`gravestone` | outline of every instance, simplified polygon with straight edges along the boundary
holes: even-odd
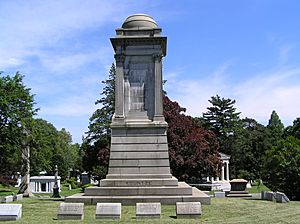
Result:
[[[121,219],[121,203],[97,203],[96,212],[96,219]]]
[[[57,217],[60,220],[83,220],[84,216],[84,203],[60,203],[60,204]]]
[[[225,192],[214,192],[215,199],[216,198],[225,198]]]
[[[265,192],[265,196],[266,200],[270,201],[274,201],[275,199],[275,197],[274,192]]]
[[[14,221],[20,218],[21,218],[22,214],[22,204],[0,204],[0,221],[7,221],[11,220]]]
[[[12,200],[17,201],[24,199],[23,198],[23,194],[16,194],[18,195],[14,195],[14,199]]]
[[[286,203],[290,201],[289,199],[284,193],[280,192],[275,192],[276,203],[277,202],[282,203]]]
[[[100,181],[100,187],[88,187],[83,194],[74,195],[66,198],[67,202],[83,202],[87,203],[110,202],[120,202],[124,204],[134,204],[138,202],[160,202],[164,204],[174,204],[178,201],[199,201],[203,204],[210,204],[210,197],[199,190],[190,186],[184,182],[180,182],[171,174],[169,160],[167,132],[168,125],[163,115],[162,66],[162,59],[166,55],[167,39],[161,35],[162,30],[150,16],[142,14],[138,14],[127,17],[121,28],[116,30],[116,36],[111,41],[115,54],[116,67],[115,88],[115,110],[111,124],[111,142],[108,172],[106,178]]]
[[[182,218],[200,218],[200,217],[202,213],[201,207],[201,203],[199,202],[176,202],[176,214],[177,218],[181,219]]]
[[[252,195],[247,192],[249,191],[246,191],[246,186],[248,182],[247,180],[241,179],[234,179],[230,181],[231,188],[230,192],[225,196],[228,197],[252,197]]]
[[[159,203],[136,203],[136,218],[160,218],[161,210],[161,204]]]
[[[10,195],[9,196],[5,196],[2,201],[4,203],[8,203],[13,202],[14,196]]]

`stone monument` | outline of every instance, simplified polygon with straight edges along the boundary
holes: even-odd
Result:
[[[115,52],[116,68],[115,93],[115,111],[111,125],[111,143],[108,173],[105,179],[101,180],[100,187],[94,187],[86,188],[84,194],[71,196],[65,199],[70,202],[81,201],[94,204],[98,202],[120,202],[124,204],[134,204],[138,202],[160,202],[164,204],[174,204],[181,201],[199,201],[203,204],[210,204],[210,197],[185,183],[181,182],[171,175],[169,163],[167,132],[168,125],[164,118],[163,112],[162,69],[162,59],[166,54],[167,37],[161,36],[161,29],[149,15],[137,14],[128,17],[120,28],[116,30],[116,37],[110,39]]]

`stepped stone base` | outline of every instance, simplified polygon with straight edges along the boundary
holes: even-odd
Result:
[[[229,194],[226,195],[226,197],[252,197],[252,194],[249,194],[248,191],[230,191]]]
[[[111,192],[112,191],[118,194],[116,195],[104,195],[109,192],[108,188],[103,189],[103,193],[98,193],[101,195],[87,195],[84,193],[77,194],[70,196],[65,199],[66,202],[81,202],[87,204],[108,203],[112,203],[116,202],[121,203],[124,205],[134,205],[137,203],[159,202],[163,204],[174,204],[177,202],[201,202],[201,204],[209,205],[211,202],[211,198],[206,194],[194,187],[191,187],[185,183],[179,182],[178,187],[174,187],[170,188],[166,187],[143,187],[141,188],[137,187],[127,188],[128,192],[127,194],[125,188],[111,188]],[[90,193],[93,192],[101,192],[103,187],[92,187],[85,190]],[[145,193],[142,195],[130,195],[129,192],[139,192],[141,191]],[[190,189],[190,194],[182,194],[182,190],[187,192],[188,186]],[[171,190],[172,193],[162,194]],[[117,193],[119,189],[121,189],[121,193]],[[126,195],[122,195],[124,192]]]
[[[107,202],[115,202],[132,205],[141,202],[159,202],[163,204],[174,204],[177,202],[200,202],[203,204],[210,204],[210,197],[196,188],[194,188],[183,182],[179,182],[176,178],[171,175],[169,161],[167,134],[167,123],[163,122],[140,121],[135,123],[131,120],[125,124],[112,124],[112,134],[108,174],[105,179],[100,181],[100,187],[94,187],[86,188],[84,194],[77,194],[66,198],[65,202],[82,202],[86,204],[93,204]]]

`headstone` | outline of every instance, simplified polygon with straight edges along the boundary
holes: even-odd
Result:
[[[121,219],[121,203],[97,203],[96,212],[96,219]]]
[[[0,221],[3,221],[16,220],[20,218],[21,218],[22,214],[22,204],[0,204]]]
[[[201,209],[201,203],[199,202],[176,202],[176,214],[177,218],[200,218],[202,212]]]
[[[67,219],[79,220],[83,220],[84,216],[84,203],[60,203],[59,209],[58,212],[57,218],[62,220]]]
[[[226,195],[226,197],[252,197],[252,195],[247,192],[249,191],[246,191],[246,186],[248,182],[247,180],[241,179],[234,179],[230,181],[231,189],[229,193],[229,194]]]
[[[13,198],[15,198],[11,195],[7,196],[5,196],[2,201],[4,203],[6,203],[13,202]]]
[[[18,195],[14,195],[14,201],[18,201],[23,199],[23,194],[16,194]]]
[[[270,201],[274,201],[275,199],[275,197],[274,192],[265,192],[265,196],[266,200]]]
[[[275,194],[276,202],[282,203],[286,203],[290,201],[289,199],[284,193],[280,192],[276,192]]]
[[[225,198],[225,192],[214,192],[215,199],[216,198]]]
[[[81,179],[82,185],[90,184],[91,182],[90,177],[89,179],[88,173],[84,172],[81,174]]]
[[[59,193],[58,177],[58,167],[59,166],[55,165],[55,179],[54,183],[53,190],[52,198],[59,198],[61,197]]]
[[[267,192],[263,191],[261,193],[261,200],[266,200],[266,193]]]
[[[136,203],[136,217],[139,218],[160,218],[161,210],[161,204],[159,203]]]

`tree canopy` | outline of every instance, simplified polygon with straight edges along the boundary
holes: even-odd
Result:
[[[27,136],[24,132],[30,132],[32,125],[33,117],[39,109],[35,108],[34,95],[30,93],[31,89],[26,87],[23,81],[23,77],[19,72],[12,76],[3,76],[3,73],[0,73],[0,168],[2,175],[16,174],[15,173],[21,170],[21,153],[24,141],[27,141]]]

